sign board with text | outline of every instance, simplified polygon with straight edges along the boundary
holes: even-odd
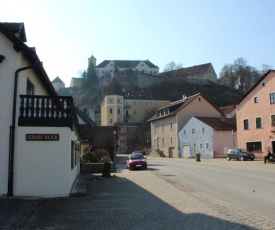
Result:
[[[59,141],[59,134],[26,134],[26,141]]]

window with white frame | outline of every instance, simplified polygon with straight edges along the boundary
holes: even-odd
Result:
[[[27,84],[26,95],[34,95],[34,87],[32,83],[28,80],[27,79]]]
[[[200,150],[203,150],[203,143],[200,143]]]
[[[195,134],[195,130],[196,129],[192,128],[192,134]]]
[[[162,145],[165,145],[165,141],[163,137],[162,140]]]
[[[271,115],[271,125],[274,126],[275,126],[275,114]]]
[[[174,129],[173,128],[173,124],[174,123],[170,122],[170,130]]]
[[[205,130],[203,126],[202,129],[202,133],[205,133]]]
[[[209,150],[209,143],[207,141],[205,144],[205,149],[208,150]]]
[[[256,128],[262,128],[262,118],[261,117],[257,117],[256,120]]]
[[[110,114],[112,114],[112,108],[110,108],[109,111]]]
[[[244,130],[248,130],[249,128],[249,120],[248,119],[244,119],[243,122],[244,126]]]
[[[258,103],[258,97],[256,97],[258,96],[254,97],[254,103]]]
[[[275,93],[270,93],[270,104],[275,104]]]

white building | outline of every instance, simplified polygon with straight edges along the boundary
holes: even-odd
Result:
[[[0,195],[17,196],[68,196],[79,172],[79,150],[78,123],[75,112],[72,97],[58,97],[34,49],[27,46],[24,42],[26,42],[25,28],[23,23],[0,23],[0,126],[2,134],[0,140]]]
[[[100,78],[101,77],[111,73],[114,67],[120,72],[129,71],[137,71],[143,73],[154,75],[158,75],[159,73],[159,68],[151,62],[148,60],[105,60],[95,67],[97,76]]]

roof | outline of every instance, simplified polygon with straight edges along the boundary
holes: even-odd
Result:
[[[89,140],[90,136],[91,136],[92,126],[91,124],[80,124],[79,127],[79,134],[82,141],[85,140]]]
[[[269,73],[274,72],[275,72],[275,70],[270,69],[270,70],[267,71],[254,85],[240,100],[237,104],[240,104],[244,98],[248,96],[248,94],[254,90],[258,84],[260,84]]]
[[[107,96],[108,95],[117,95],[124,96],[124,94],[117,80],[116,79],[115,75],[114,77],[112,77],[110,84],[107,90],[105,95]]]
[[[164,72],[160,73],[160,75],[165,75],[167,74],[177,76],[183,77],[187,77],[199,75],[203,74],[208,73],[209,68],[213,67],[211,63],[205,63],[207,64],[196,65],[191,67],[183,68],[175,70]]]
[[[134,68],[139,64],[142,62],[146,64],[148,67],[153,68],[158,68],[158,67],[148,60],[105,60],[101,63],[95,67],[98,68],[102,68],[106,67],[109,63],[113,61],[117,67],[122,68]]]
[[[64,83],[58,76],[51,82],[54,83]]]
[[[173,102],[172,102],[167,106],[162,107],[157,110],[156,115],[155,115],[147,121],[151,121],[165,118],[171,116],[172,116],[176,114],[185,107],[189,104],[195,99],[200,96],[202,97],[218,111],[223,115],[223,113],[219,110],[210,102],[204,97],[199,93],[192,96],[188,97],[186,97],[184,95],[183,99]],[[169,114],[163,116],[157,117],[157,112],[165,109],[169,109]]]
[[[195,116],[195,118],[199,120],[209,126],[216,130],[236,130],[236,118],[225,118],[223,121],[221,118],[213,117],[203,117]]]
[[[95,122],[94,122],[82,111],[78,108],[76,108],[76,112],[79,117],[87,124],[95,124]]]
[[[219,110],[225,114],[229,114],[233,112],[236,108],[236,105],[229,105],[231,106],[220,107]]]
[[[3,22],[5,23],[1,23],[6,26],[10,32],[11,32],[22,41],[25,42],[27,42],[25,30],[24,23],[13,23]]]
[[[114,127],[112,126],[93,126],[90,140],[90,144],[93,146],[114,146],[114,136],[113,131]]]
[[[13,44],[14,49],[21,52],[26,57],[28,61],[33,67],[33,68],[39,79],[47,91],[49,95],[53,96],[57,96],[57,94],[52,84],[49,79],[48,75],[43,67],[42,63],[39,59],[38,55],[36,54],[35,49],[29,47],[23,42],[26,40],[24,34],[25,34],[24,23],[1,23],[0,21],[0,32],[10,40]],[[20,31],[21,35],[17,36],[16,31]]]

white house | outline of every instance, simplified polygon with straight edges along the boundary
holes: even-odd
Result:
[[[143,73],[154,75],[158,75],[159,73],[159,68],[151,62],[148,60],[105,60],[95,67],[97,75],[99,78],[106,75],[111,73],[114,67],[116,67],[119,72],[127,71],[129,70],[133,71],[137,71]]]
[[[79,147],[80,141],[78,135],[78,127],[79,127],[72,97],[59,97],[49,79],[34,49],[29,47],[25,44],[26,40],[25,29],[23,23],[0,23],[0,126],[2,134],[0,140],[0,195],[17,196],[68,196],[79,172]]]
[[[65,88],[65,83],[57,76],[52,82],[52,84],[55,90],[57,91],[62,88]]]
[[[236,128],[236,118],[229,118],[207,117],[200,117],[196,116],[189,119],[185,126],[181,129],[178,135],[179,139],[179,155],[184,158],[188,157],[195,156],[195,154],[200,153],[202,158],[224,157],[228,149],[235,147],[236,143],[236,138],[235,134]]]

